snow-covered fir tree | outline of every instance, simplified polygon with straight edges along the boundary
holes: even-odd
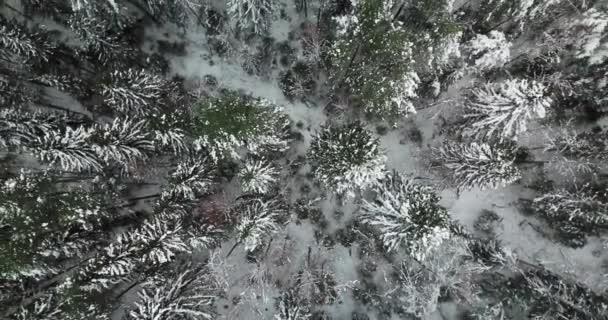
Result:
[[[483,189],[488,188],[495,188],[507,186],[521,178],[521,172],[514,164],[517,148],[515,144],[507,142],[503,143],[480,143],[474,142],[462,144],[457,144],[453,142],[447,142],[442,146],[434,150],[434,156],[453,176],[453,180],[458,187],[464,189],[470,189],[476,187]]]
[[[205,150],[215,162],[225,158],[239,159],[242,152],[258,155],[282,152],[288,148],[288,133],[290,121],[281,109],[264,100],[243,96],[236,92],[223,92],[220,97],[208,99],[199,105],[195,115],[193,133],[195,139],[193,143],[196,150]]]
[[[148,117],[147,126],[152,136],[157,152],[162,152],[166,150],[170,150],[176,154],[181,154],[186,152],[190,147],[187,135],[189,120],[186,114],[177,112],[173,112],[169,113],[154,114]]]
[[[5,148],[16,147],[35,141],[39,136],[43,135],[47,132],[56,131],[63,125],[65,125],[65,117],[52,113],[34,112],[29,112],[14,108],[5,108],[0,111],[0,125],[3,129],[0,132],[0,146]],[[11,105],[7,100],[5,105]]]
[[[307,307],[300,305],[298,301],[298,292],[293,289],[283,293],[278,300],[277,313],[275,313],[273,320],[306,320],[311,319],[312,315]]]
[[[566,278],[543,268],[528,270],[518,270],[514,277],[500,277],[498,281],[492,281],[488,289],[494,293],[493,298],[494,303],[490,302],[485,312],[478,314],[476,320],[487,319],[478,316],[496,313],[502,318],[509,319],[525,318],[530,319],[582,319],[599,320],[608,317],[608,299],[572,279]]]
[[[286,216],[286,212],[279,200],[273,200],[251,199],[242,202],[236,205],[232,210],[237,218],[237,223],[235,227],[236,231],[236,242],[230,251],[229,254],[239,245],[243,244],[246,251],[253,251],[259,247],[267,236],[280,230],[279,220]]]
[[[202,21],[203,17],[200,17],[198,13],[200,12],[201,8],[205,8],[209,4],[209,0],[146,0],[147,6],[152,14],[162,20],[167,20],[181,27],[186,27],[190,16],[195,15],[198,20],[198,23],[207,23],[206,21]]]
[[[249,158],[244,164],[238,174],[240,181],[242,191],[246,193],[259,194],[264,194],[268,193],[273,185],[277,183],[278,179],[279,171],[275,168],[273,164],[266,160],[262,159],[257,159]]]
[[[528,123],[532,120],[545,118],[547,110],[552,105],[552,98],[547,95],[545,86],[541,83],[533,80],[521,79],[510,79],[497,83],[491,83],[479,88],[472,89],[469,100],[466,106],[467,110],[466,118],[470,121],[470,132],[476,136],[489,137],[497,137],[509,139],[515,139],[521,133],[526,132]]]
[[[567,26],[579,32],[574,38],[577,49],[576,58],[589,59],[589,62],[593,64],[603,62],[608,55],[604,52],[602,52],[602,38],[605,37],[605,31],[608,24],[608,12],[605,11],[598,8],[591,8],[583,13]]]
[[[358,192],[367,188],[384,175],[384,165],[386,158],[382,152],[378,140],[358,122],[353,122],[343,125],[325,125],[314,137],[307,155],[313,167],[312,172],[316,179],[339,195],[353,197]]]
[[[463,305],[467,305],[476,299],[478,289],[472,279],[486,269],[475,261],[472,257],[463,238],[456,237],[444,241],[436,250],[434,254],[428,256],[426,260],[418,262],[404,259],[396,271],[397,279],[394,291],[386,295],[395,300],[395,304],[399,310],[418,319],[428,319],[437,309],[442,295],[448,295]]]
[[[129,44],[120,37],[124,29],[120,24],[114,23],[114,19],[104,16],[106,15],[96,16],[77,14],[71,16],[68,22],[69,27],[76,33],[82,43],[77,52],[81,56],[93,62],[102,64],[105,66],[118,66],[126,59],[135,54]],[[116,72],[110,76],[110,80],[120,80],[124,81],[125,73],[130,71],[126,71]],[[107,69],[99,70],[105,73]]]
[[[120,70],[111,73],[107,84],[102,85],[100,92],[104,98],[104,102],[115,112],[120,115],[127,114],[141,116],[146,116],[157,112],[163,96],[168,87],[168,83],[160,77],[149,73],[144,70],[130,69],[124,71]]]
[[[447,210],[438,204],[440,199],[432,188],[413,183],[397,172],[390,172],[384,178],[373,185],[374,198],[370,201],[363,200],[360,217],[361,222],[378,228],[383,243],[388,251],[393,251],[403,247],[409,255],[419,260],[423,260],[445,240],[450,237],[449,227],[449,218]]]
[[[507,41],[504,33],[495,30],[491,30],[488,35],[482,34],[478,34],[465,45],[468,58],[472,64],[471,68],[478,72],[488,71],[495,68],[500,68],[510,61],[511,57],[510,54],[511,42]]]
[[[143,161],[148,158],[148,154],[154,151],[154,146],[144,120],[136,121],[129,118],[115,118],[113,122],[109,124],[94,126],[90,132],[89,143],[92,143],[92,149],[100,160],[108,166],[113,164],[117,165],[127,171],[129,166],[139,161]]]
[[[191,158],[177,164],[175,170],[170,173],[167,187],[162,193],[161,198],[173,201],[184,200],[194,200],[199,197],[208,193],[213,185],[215,176],[215,164],[206,158]]]
[[[497,22],[508,23],[520,32],[524,31],[526,27],[529,28],[541,26],[549,23],[559,17],[574,13],[579,13],[589,8],[593,2],[582,0],[545,0],[541,1],[527,0],[515,0],[511,1],[503,0],[482,0],[480,3],[479,13],[483,19],[481,22],[485,23],[492,27],[496,26]]]
[[[215,319],[216,313],[212,306],[217,290],[210,279],[208,272],[204,267],[198,267],[191,264],[187,264],[181,268],[182,270],[168,270],[164,276],[159,276],[152,280],[144,284],[144,288],[138,294],[138,299],[130,309],[126,312],[124,320],[171,319]]]
[[[559,189],[533,199],[532,204],[532,208],[536,214],[545,219],[550,226],[556,231],[559,238],[564,242],[574,247],[579,247],[584,245],[588,236],[600,235],[608,230],[608,196],[605,191],[599,190],[588,185],[582,187],[574,190]]]
[[[90,141],[92,134],[91,130],[84,127],[79,127],[75,129],[68,127],[64,130],[56,130],[46,131],[34,141],[26,145],[25,149],[33,154],[41,161],[49,164],[50,168],[56,166],[67,171],[98,171],[102,169],[102,164],[95,152],[91,147]]]
[[[88,193],[86,189],[74,188],[61,188],[56,185],[51,177],[22,169],[17,175],[2,178],[0,202],[0,225],[8,238],[0,242],[0,250],[3,256],[0,266],[0,278],[17,280],[25,278],[36,278],[55,273],[54,269],[61,267],[58,261],[78,256],[85,252],[99,240],[103,240],[96,233],[104,221],[109,217],[109,213],[103,209],[103,203],[100,198]]]
[[[87,319],[110,320],[110,310],[88,300],[77,292],[66,292],[60,289],[47,292],[36,298],[28,307],[21,306],[15,313],[11,315],[10,320],[78,320]]]
[[[104,0],[100,1],[86,0],[70,0],[71,5],[74,12],[81,13],[92,16],[100,12],[105,10],[115,12],[113,13],[118,13],[120,9],[119,0]]]
[[[412,44],[409,39],[407,31],[399,21],[394,21],[390,4],[377,0],[364,0],[356,2],[352,16],[345,16],[337,18],[338,26],[337,39],[330,50],[330,56],[332,67],[332,77],[336,90],[345,88],[358,99],[361,106],[365,112],[375,117],[393,122],[397,119],[415,111],[412,101],[416,96],[416,90],[420,81],[419,77],[410,65],[413,63],[412,50]]]
[[[5,60],[0,63],[14,62],[13,58],[17,58],[17,61],[21,63],[28,63],[28,60],[48,62],[51,52],[54,48],[53,44],[47,41],[42,31],[32,30],[28,29],[27,26],[15,20],[7,20],[0,16],[0,59]]]
[[[146,221],[140,226],[127,231],[118,235],[115,241],[104,247],[79,270],[73,281],[81,290],[92,292],[102,292],[131,279],[139,273],[172,262],[179,253],[190,253],[192,249],[187,243],[180,220],[169,216],[157,216]]]
[[[238,29],[246,29],[251,28],[254,33],[259,34],[263,34],[268,30],[272,16],[271,16],[277,5],[275,0],[228,0],[227,3],[228,13],[235,22]]]
[[[578,132],[570,130],[562,130],[559,135],[549,141],[544,150],[548,152],[557,152],[557,160],[559,168],[563,165],[570,167],[574,166],[577,171],[589,172],[593,172],[604,167],[608,160],[608,131],[588,131]]]

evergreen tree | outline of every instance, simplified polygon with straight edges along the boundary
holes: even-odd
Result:
[[[544,118],[548,109],[551,105],[552,99],[546,95],[546,87],[541,83],[524,79],[512,79],[499,83],[488,84],[481,88],[473,89],[467,105],[468,112],[465,116],[471,123],[470,132],[475,135],[489,137],[493,136],[502,138],[514,139],[521,133],[526,131],[528,122],[534,119]]]
[[[77,320],[88,319],[111,320],[110,312],[102,306],[92,303],[77,293],[72,294],[58,290],[51,290],[35,300],[31,305],[27,307],[21,306],[17,312],[10,317],[11,320]]]
[[[274,10],[276,5],[274,0],[227,0],[228,13],[235,22],[238,29],[244,29],[251,28],[255,34],[263,34],[268,30],[270,23],[271,15]]]
[[[92,134],[91,130],[84,127],[79,127],[75,129],[68,127],[63,130],[46,131],[34,141],[26,145],[26,150],[34,154],[40,160],[49,164],[50,167],[58,167],[67,171],[100,171],[102,168],[102,163],[95,153],[95,151],[91,148],[90,141]]]
[[[608,160],[608,131],[595,132],[591,131],[578,132],[565,130],[553,140],[552,138],[545,148],[545,151],[555,152],[563,159],[558,159],[559,162],[564,162],[567,164],[574,164],[576,168],[582,171],[591,172],[603,167]]]
[[[48,62],[49,57],[55,46],[47,41],[41,32],[34,31],[30,31],[27,27],[15,20],[9,21],[0,16],[0,60],[5,60],[1,63],[11,63],[15,57],[19,62],[26,63],[30,60],[44,62]]]
[[[252,251],[258,248],[262,243],[265,237],[280,230],[279,224],[279,220],[286,215],[286,211],[282,208],[282,204],[276,200],[269,200],[253,199],[237,204],[232,210],[237,218],[237,223],[235,227],[236,231],[236,242],[228,254],[229,256],[238,245],[243,244],[246,251]]]
[[[273,185],[277,183],[279,172],[271,163],[262,159],[258,160],[249,158],[238,173],[241,183],[241,188],[244,193],[263,194],[268,193]]]
[[[356,121],[342,126],[326,125],[314,136],[308,153],[308,157],[313,167],[312,172],[317,180],[338,194],[353,197],[357,192],[365,189],[384,175],[384,163],[386,158],[381,152],[378,139],[365,129]]]
[[[474,142],[466,144],[456,144],[452,142],[448,142],[441,147],[434,150],[434,156],[439,162],[453,174],[454,181],[459,188],[470,189],[474,187],[478,187],[482,189],[489,188],[497,188],[502,186],[506,186],[520,179],[521,175],[520,171],[514,164],[517,147],[512,143],[478,143]]]
[[[151,133],[157,152],[162,153],[166,150],[170,150],[176,154],[180,154],[184,153],[190,149],[187,133],[189,122],[189,120],[185,114],[174,112],[166,113],[154,114],[149,117],[147,123],[148,129]]]
[[[110,12],[119,13],[120,9],[119,3],[115,0],[104,0],[100,1],[86,0],[70,0],[72,6],[72,10],[77,13],[83,13],[90,16],[94,16],[100,12]]]
[[[0,248],[3,258],[0,264],[0,278],[7,280],[39,279],[54,274],[64,260],[78,256],[86,252],[98,241],[103,240],[98,230],[109,217],[109,213],[103,209],[102,199],[82,188],[68,187],[60,188],[51,177],[23,170],[18,175],[5,177],[2,181],[0,201],[0,217],[1,235]]]
[[[361,222],[378,228],[384,245],[389,252],[403,247],[409,255],[419,260],[423,260],[446,239],[450,236],[448,228],[449,220],[447,210],[438,204],[439,198],[431,188],[415,184],[396,172],[392,172],[373,186],[374,197],[371,201],[363,200],[362,212],[360,218]]]
[[[205,268],[196,267],[192,265],[187,265],[177,272],[177,274],[170,274],[176,271],[170,269],[167,275],[154,279],[144,285],[144,289],[138,293],[139,300],[135,303],[134,307],[126,312],[124,319],[129,320],[170,319],[215,319],[215,314],[212,305],[217,290],[211,281],[208,272]]]
[[[115,118],[111,124],[99,125],[94,126],[90,132],[89,142],[92,143],[92,148],[96,155],[107,166],[114,164],[124,170],[128,170],[130,166],[139,161],[143,161],[148,158],[148,154],[154,151],[154,146],[150,138],[150,134],[147,130],[145,121],[137,121],[127,118]]]
[[[104,247],[92,257],[86,261],[85,265],[79,270],[72,281],[75,287],[86,292],[103,292],[123,282],[134,278],[139,274],[162,266],[174,260],[178,254],[191,252],[191,248],[184,238],[183,228],[180,221],[169,216],[157,216],[146,221],[140,226],[127,231],[118,235],[115,241]]]
[[[474,261],[467,248],[466,241],[461,238],[447,239],[436,249],[434,254],[430,255],[423,261],[412,261],[406,257],[396,269],[396,288],[387,296],[395,299],[396,310],[400,313],[405,313],[418,319],[428,319],[436,311],[443,296],[448,296],[462,305],[468,305],[476,298],[478,289],[473,279],[481,273],[484,269],[481,265]]]
[[[289,290],[281,295],[278,300],[278,313],[274,315],[274,320],[305,320],[310,319],[312,315],[307,308],[300,305],[298,301],[297,291],[293,290]]]
[[[488,35],[478,34],[466,44],[466,50],[468,54],[468,58],[471,62],[475,71],[481,72],[488,71],[495,68],[500,68],[511,60],[510,50],[512,43],[506,40],[504,33],[494,30],[488,33]]]
[[[492,309],[499,313],[503,319],[580,319],[599,320],[608,317],[608,300],[605,295],[598,294],[581,284],[553,273],[543,268],[539,269],[522,270],[513,277],[503,277],[497,281],[492,281],[486,289],[494,293],[494,302],[487,306],[487,313],[492,313]]]
[[[164,94],[168,87],[168,83],[159,76],[152,75],[143,70],[129,69],[125,71],[116,71],[111,73],[107,84],[102,85],[101,89],[101,93],[104,98],[104,102],[115,112],[121,115],[127,115],[146,116],[158,112]]]
[[[420,80],[418,76],[410,66],[413,62],[412,53],[412,44],[408,37],[407,31],[400,22],[395,22],[391,14],[391,7],[380,0],[364,0],[357,3],[352,16],[345,16],[338,19],[338,26],[337,39],[330,51],[334,85],[338,89],[345,88],[358,99],[365,112],[380,119],[392,121],[415,111],[412,101],[416,96],[416,90]]]
[[[78,55],[91,61],[94,65],[101,64],[105,66],[118,66],[135,53],[128,42],[123,40],[123,34],[126,26],[116,23],[114,19],[77,14],[71,16],[67,22],[69,27],[76,33],[82,43],[77,52]],[[124,77],[124,73],[135,72],[129,69],[126,71],[111,73],[111,79]],[[100,71],[106,71],[105,69]]]
[[[240,159],[239,150],[256,155],[262,155],[280,153],[287,149],[290,121],[281,109],[264,100],[241,96],[237,93],[228,91],[223,93],[221,97],[210,99],[200,104],[196,111],[192,133],[195,139],[193,143],[196,150],[205,150],[214,161],[227,158]]]
[[[608,195],[603,191],[596,190],[590,186],[586,185],[579,189],[571,191],[563,189],[554,191],[535,198],[532,202],[532,210],[546,221],[556,231],[559,238],[568,245],[575,247],[583,246],[586,242],[586,237],[591,236],[598,235],[606,231],[608,227]]]
[[[207,159],[203,158],[202,159],[192,158],[179,163],[173,172],[170,173],[168,185],[161,195],[163,199],[174,201],[181,199],[188,201],[194,200],[197,198],[210,192],[214,182],[214,175],[215,167],[213,163]]]
[[[18,109],[10,108],[0,110],[0,136],[0,146],[4,148],[15,147],[26,145],[36,140],[40,136],[45,134],[46,132],[57,131],[60,127],[65,125],[65,117],[50,113],[34,112],[28,112]]]

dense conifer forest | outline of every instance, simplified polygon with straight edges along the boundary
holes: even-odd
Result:
[[[608,1],[597,0],[0,0],[0,319],[15,320],[391,320],[606,320],[608,311]]]

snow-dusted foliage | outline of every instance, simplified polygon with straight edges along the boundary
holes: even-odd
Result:
[[[409,40],[407,31],[400,22],[393,20],[390,9],[382,1],[372,0],[363,0],[356,3],[353,15],[340,17],[338,21],[339,26],[338,38],[331,48],[329,53],[332,65],[331,76],[334,81],[334,86],[339,89],[346,88],[349,92],[360,100],[361,107],[369,114],[375,117],[393,122],[399,118],[415,111],[411,101],[416,95],[417,86],[420,81],[418,76],[410,65],[413,61],[412,52],[412,44]]]
[[[552,98],[546,95],[546,88],[542,83],[525,79],[510,79],[503,82],[487,84],[480,88],[471,89],[469,101],[466,106],[468,111],[465,117],[471,121],[470,128],[471,133],[477,136],[496,137],[511,139],[516,139],[519,134],[526,131],[529,120],[544,118],[552,102]]]
[[[276,5],[275,0],[228,0],[227,2],[228,12],[232,19],[235,21],[237,28],[244,29],[251,28],[255,34],[263,34],[268,30],[272,16],[271,17]]]
[[[31,171],[21,170],[18,175],[2,179],[0,187],[0,225],[7,238],[0,242],[0,250],[4,258],[0,261],[0,279],[41,278],[48,274],[53,274],[53,261],[77,256],[101,239],[87,239],[86,235],[101,226],[108,214],[102,207],[99,199],[93,194],[88,194],[87,190],[76,188],[59,188],[50,178]],[[65,230],[74,230],[69,237],[65,236]]]
[[[80,320],[84,319],[111,320],[110,316],[111,312],[103,307],[86,300],[77,293],[75,294],[58,290],[52,290],[37,296],[31,304],[26,307],[20,306],[16,313],[6,319],[15,320]]]
[[[360,221],[378,228],[383,242],[388,251],[392,251],[402,247],[415,259],[423,260],[436,249],[440,246],[442,242],[450,237],[449,228],[449,218],[447,210],[438,204],[440,199],[432,188],[416,184],[408,180],[399,173],[393,172],[386,175],[384,179],[374,184],[373,189],[375,195],[372,201],[363,200],[363,204]]]
[[[559,135],[549,141],[545,147],[545,151],[550,152],[557,152],[556,162],[558,167],[566,169],[574,167],[576,171],[591,172],[604,167],[608,162],[608,131],[592,132],[587,131],[579,132],[568,130],[562,130]]]
[[[157,151],[170,150],[176,154],[184,153],[189,147],[187,143],[185,126],[187,126],[187,121],[184,116],[178,113],[164,113],[160,114],[154,114],[149,117],[147,123],[148,127]]]
[[[306,320],[311,319],[312,315],[306,306],[301,306],[298,302],[298,293],[294,290],[289,290],[281,295],[278,300],[277,313],[275,313],[273,320]]]
[[[25,149],[31,152],[39,159],[44,162],[49,163],[50,167],[57,166],[68,171],[96,171],[101,170],[102,164],[90,145],[91,131],[83,127],[75,129],[68,127],[63,131],[59,130],[46,131],[33,142],[27,145]]]
[[[200,104],[197,110],[193,132],[195,138],[194,147],[198,150],[205,150],[215,162],[225,158],[240,158],[241,153],[250,153],[258,155],[262,155],[267,153],[282,152],[287,149],[288,139],[287,135],[290,122],[288,118],[281,109],[264,100],[241,96],[235,92],[226,92],[221,97],[208,100]]]
[[[103,248],[80,270],[75,279],[82,289],[88,291],[101,291],[112,287],[128,279],[138,270],[157,267],[174,260],[177,254],[192,252],[184,237],[182,225],[178,220],[158,216],[146,221],[140,226],[119,234],[114,242]]]
[[[215,314],[212,305],[217,290],[212,284],[209,278],[206,268],[196,268],[191,265],[187,265],[184,271],[179,272],[175,275],[169,274],[144,284],[144,289],[138,292],[138,300],[131,309],[126,312],[125,320],[178,319],[194,319],[198,320],[207,319],[215,319]]]
[[[10,146],[17,146],[34,141],[40,135],[51,131],[58,130],[59,126],[63,123],[62,117],[49,113],[33,112],[26,112],[18,109],[4,108],[0,112],[0,127],[3,128],[0,132],[0,147],[7,148]],[[3,102],[0,97],[0,104]]]
[[[200,159],[192,158],[194,159],[188,159],[182,162],[178,163],[176,168],[169,174],[168,185],[162,194],[162,198],[174,201],[179,199],[188,200],[194,200],[202,195],[208,193],[213,185],[215,176],[215,165],[206,158]]]
[[[398,304],[398,308],[404,312],[419,319],[429,319],[436,310],[441,296],[447,294],[460,303],[467,304],[475,299],[478,290],[472,280],[474,276],[486,269],[475,261],[468,251],[465,241],[461,238],[454,238],[445,241],[437,248],[436,252],[423,261],[412,261],[406,258],[397,269],[397,286],[389,296],[394,298]]]
[[[516,155],[516,145],[512,143],[479,143],[475,142],[464,144],[457,144],[453,142],[447,142],[442,146],[434,150],[434,155],[437,160],[453,174],[453,178],[457,186],[464,189],[470,189],[474,187],[478,187],[482,189],[504,187],[516,181],[521,178],[521,173],[514,163]]]
[[[358,192],[365,189],[384,175],[384,165],[386,157],[381,152],[378,140],[358,122],[353,122],[342,126],[326,125],[314,137],[308,152],[308,157],[312,164],[314,177],[337,194],[352,197]]]
[[[107,83],[101,86],[100,92],[104,99],[104,103],[117,113],[123,115],[147,116],[158,111],[162,100],[161,99],[168,85],[166,81],[158,76],[150,74],[144,70],[129,69],[124,71],[118,70],[111,73]]]
[[[114,13],[118,13],[120,9],[117,0],[70,0],[71,5],[74,12],[83,12],[88,15],[93,15],[97,14],[100,10],[105,9],[111,9]]]
[[[584,286],[575,279],[558,275],[542,267],[520,270],[512,277],[505,277],[500,281],[492,281],[487,288],[493,292],[493,300],[486,308],[496,310],[500,319],[579,319],[600,320],[608,317],[608,298],[604,295],[599,294]],[[492,314],[490,309],[485,314]],[[472,319],[489,319],[477,317]]]
[[[538,215],[546,220],[557,232],[562,241],[572,246],[576,247],[583,246],[586,242],[586,237],[597,235],[608,231],[608,195],[605,190],[594,188],[588,185],[586,185],[580,188],[572,190],[560,189],[535,198],[532,202],[532,208]]]
[[[53,46],[45,40],[41,33],[34,31],[30,31],[20,23],[16,21],[10,21],[6,20],[2,17],[0,17],[0,58],[8,62],[14,56],[18,57],[23,63],[30,59],[36,59],[46,62]]]
[[[494,26],[497,21],[506,22],[517,28],[521,32],[528,28],[548,23],[556,19],[569,13],[579,13],[591,6],[593,2],[585,0],[544,0],[540,1],[530,0],[482,0],[480,4],[480,9],[481,13],[484,17],[485,22],[490,24],[490,26]]]
[[[505,34],[499,31],[493,30],[488,35],[478,34],[465,45],[466,50],[468,54],[468,58],[472,64],[472,68],[477,71],[482,72],[501,67],[510,61],[510,49],[513,44],[505,39]]]
[[[239,244],[243,244],[246,251],[252,251],[259,247],[267,236],[280,230],[279,220],[285,216],[286,212],[278,200],[270,200],[252,199],[238,204],[232,210],[237,218],[236,233],[236,237],[237,241],[233,249]]]
[[[602,40],[606,35],[605,31],[608,26],[608,13],[604,11],[593,8],[584,12],[581,18],[577,19],[570,23],[568,27],[582,32],[576,35],[576,41],[578,49],[577,58],[589,58],[589,62],[594,63],[602,63],[608,55],[606,48],[602,44]]]
[[[242,191],[246,193],[260,194],[264,194],[268,193],[273,185],[277,182],[279,173],[272,163],[263,159],[257,159],[249,158],[244,164],[238,174],[240,181]]]
[[[202,19],[198,16],[198,12],[203,8],[209,4],[209,0],[145,0],[152,14],[160,17],[178,25],[178,26],[185,27],[187,26],[188,19],[193,13],[197,13],[197,18]],[[205,23],[205,22],[199,19],[199,23]]]
[[[154,144],[152,142],[147,131],[146,124],[144,120],[137,121],[129,118],[116,118],[112,123],[101,125],[96,125],[90,132],[89,142],[92,144],[92,149],[102,162],[108,165],[115,164],[125,169],[134,163],[140,161],[147,159],[149,153],[155,150]]]

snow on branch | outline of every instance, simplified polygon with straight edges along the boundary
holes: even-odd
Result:
[[[466,144],[456,144],[453,142],[447,142],[442,146],[434,150],[434,157],[454,175],[454,180],[459,188],[470,189],[476,187],[483,189],[488,188],[496,188],[509,185],[519,179],[521,176],[520,170],[514,165],[517,147],[514,143],[478,143],[474,142]]]
[[[162,192],[162,199],[172,199],[173,202],[178,199],[193,200],[209,192],[213,185],[215,176],[214,176],[215,166],[212,162],[205,158],[191,158],[179,163],[174,171],[170,173],[168,187]]]
[[[237,175],[240,179],[242,191],[246,193],[261,194],[265,194],[270,191],[270,189],[278,180],[279,171],[275,168],[271,162],[263,159],[254,159],[250,158],[245,163]]]
[[[280,228],[278,220],[286,215],[287,213],[278,200],[268,200],[254,199],[241,203],[232,209],[237,217],[238,221],[236,227],[236,232],[237,244],[244,244],[245,251],[253,251],[261,245],[265,237],[280,230]]]
[[[131,309],[126,312],[125,320],[172,319],[215,319],[215,313],[213,306],[213,302],[216,297],[217,290],[210,279],[207,268],[200,268],[190,264],[184,267],[175,275],[171,272],[148,283],[144,284],[144,289],[138,293],[138,300]]]
[[[510,50],[512,43],[506,40],[504,33],[494,30],[488,33],[488,35],[478,34],[465,45],[465,49],[468,53],[469,57],[473,64],[474,69],[481,72],[504,66],[511,59]]]
[[[546,93],[547,89],[542,83],[525,79],[510,79],[503,82],[486,84],[485,86],[471,90],[471,95],[466,106],[468,111],[465,117],[471,120],[471,134],[488,137],[495,136],[510,139],[516,139],[519,134],[525,132],[529,121],[535,119],[540,119],[544,118],[553,101]]]
[[[449,218],[447,210],[438,204],[440,198],[431,188],[413,183],[398,173],[393,172],[386,175],[384,179],[374,184],[373,189],[375,196],[371,201],[363,200],[362,211],[360,217],[361,222],[378,228],[383,242],[388,251],[393,251],[402,247],[412,256],[421,261],[446,239],[450,238],[449,225]]]
[[[387,157],[382,154],[378,140],[358,122],[354,122],[341,126],[326,125],[314,137],[307,155],[312,164],[314,177],[338,194],[354,198],[355,193],[365,189],[384,175],[384,164]]]

